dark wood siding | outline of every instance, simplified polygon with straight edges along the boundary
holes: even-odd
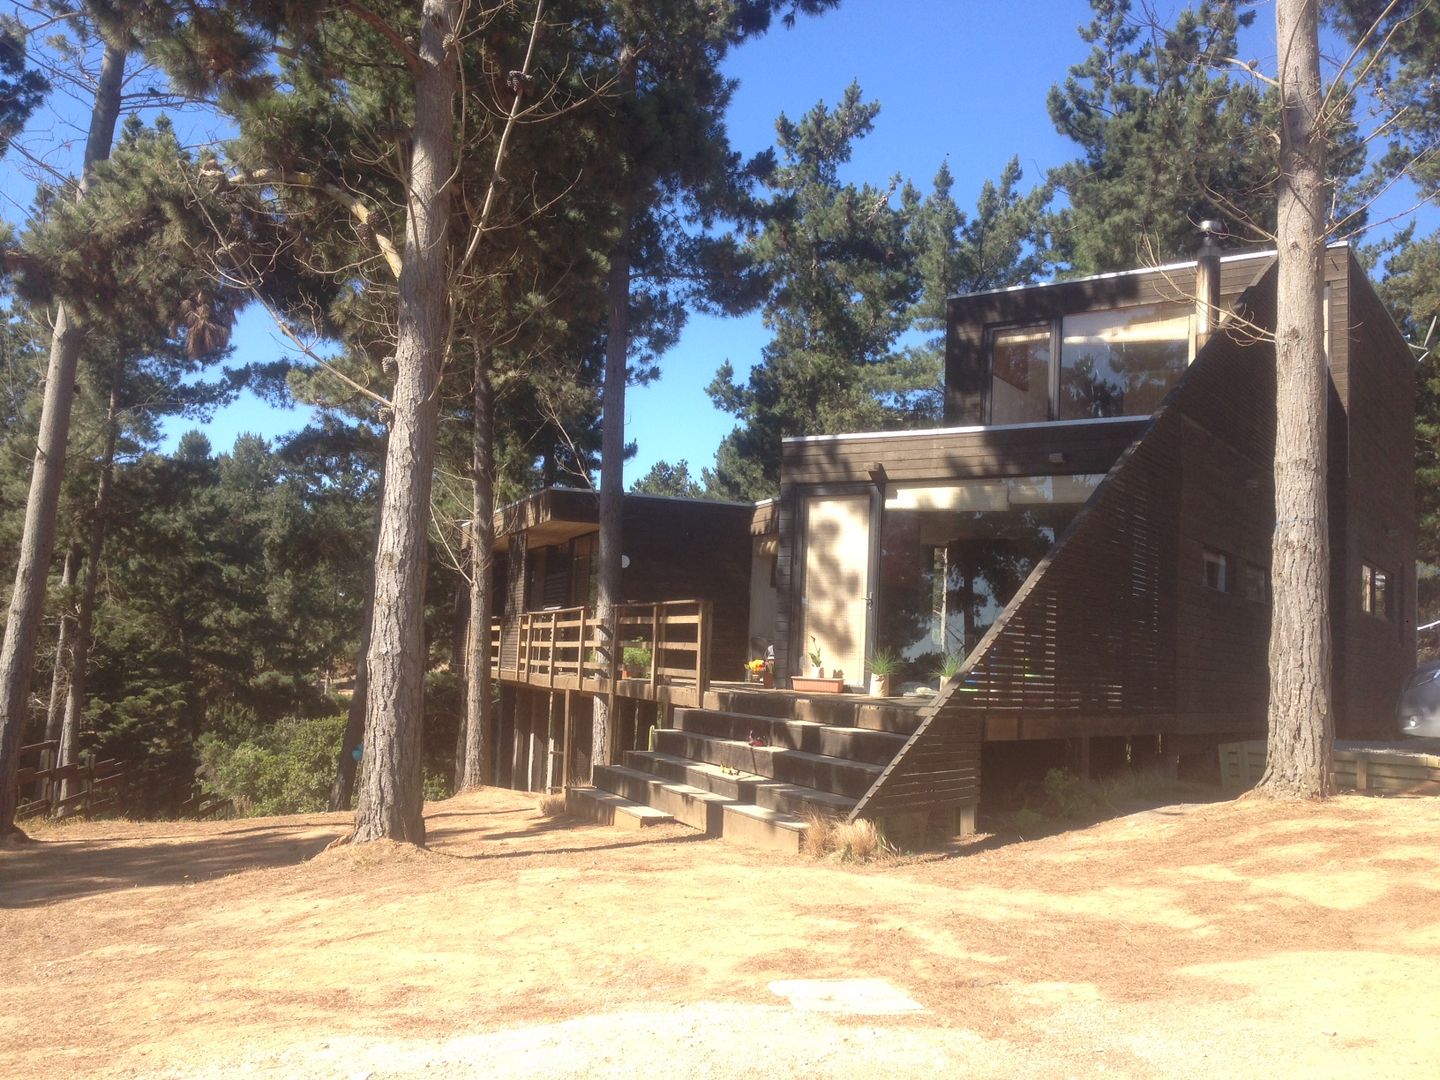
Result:
[[[749,603],[753,507],[739,504],[627,495],[622,504],[622,551],[630,560],[621,577],[622,602],[648,603],[686,599],[711,601],[715,621],[712,636],[712,671],[716,679],[740,679],[743,662],[749,658]],[[520,567],[518,584],[512,579],[506,614],[527,609],[518,599],[524,596],[525,562],[531,563],[528,609],[568,605],[576,594],[577,574],[573,552],[593,531],[588,529],[556,546],[542,539],[558,530],[569,533],[598,520],[598,496],[592,492],[549,488],[498,512],[498,526],[512,531],[511,566]],[[507,640],[504,652],[507,662],[513,662],[513,648]],[[517,550],[526,552],[519,561],[513,556]],[[530,537],[529,550],[519,538]]]
[[[1193,302],[1195,271],[1193,265],[1060,283],[1028,289],[953,298],[947,304],[945,415],[947,424],[984,424],[989,360],[985,354],[985,333],[992,326],[1045,322],[1079,312],[1153,303],[1181,301]],[[1233,300],[1260,277],[1271,257],[1263,255],[1221,263],[1221,294],[1224,301]]]
[[[1350,266],[1349,302],[1338,325],[1349,330],[1334,336],[1344,350],[1348,417],[1348,453],[1343,464],[1346,528],[1342,546],[1336,546],[1337,577],[1334,606],[1343,622],[1342,649],[1337,649],[1338,730],[1343,737],[1372,738],[1394,735],[1394,705],[1404,678],[1413,670],[1415,659],[1415,602],[1414,425],[1415,368],[1410,351],[1359,268]],[[1361,609],[1361,566],[1367,562],[1392,574],[1398,587],[1388,622]]]
[[[781,478],[786,485],[866,482],[874,465],[880,465],[891,482],[1105,472],[1144,426],[1145,420],[1068,421],[1039,425],[930,431],[885,435],[855,435],[784,442]]]

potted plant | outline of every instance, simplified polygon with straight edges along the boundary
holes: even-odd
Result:
[[[808,664],[806,676],[791,676],[791,689],[803,692],[823,692],[838,693],[844,691],[844,677],[838,669],[827,679],[823,666],[823,654],[816,638],[811,636],[812,647],[806,653]]]
[[[766,689],[773,688],[773,669],[763,658],[753,658],[745,666],[750,682],[762,684]]]
[[[633,643],[625,646],[622,653],[622,677],[629,678],[644,678],[648,676],[652,660],[651,650],[645,646],[642,640],[637,639]]]
[[[870,672],[869,693],[871,697],[891,697],[891,686],[893,678],[899,670],[899,657],[890,649],[879,649],[874,652],[868,660],[867,667]]]
[[[944,655],[939,666],[932,674],[939,678],[941,689],[949,681],[958,676],[963,666],[964,657],[961,653],[952,652]]]

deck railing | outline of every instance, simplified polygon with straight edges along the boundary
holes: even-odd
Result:
[[[713,615],[710,601],[681,600],[655,603],[629,603],[616,606],[608,620],[600,621],[594,608],[576,607],[526,613],[492,623],[491,648],[492,669],[500,680],[552,688],[616,693],[621,696],[654,698],[679,688],[701,696],[709,685]],[[633,659],[647,651],[651,661],[642,667],[625,664],[627,650]]]

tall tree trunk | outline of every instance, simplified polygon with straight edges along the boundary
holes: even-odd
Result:
[[[67,694],[58,758],[61,766],[73,762],[85,704],[89,649],[92,641],[94,612],[98,590],[99,575],[107,524],[119,422],[119,390],[123,366],[118,363],[112,367],[110,392],[105,423],[105,440],[92,515],[86,560],[86,578],[80,601],[73,652],[73,663]],[[72,781],[64,781],[61,790],[61,799],[69,797],[73,790]]]
[[[495,486],[493,385],[486,356],[477,348],[475,361],[472,505],[469,627],[466,668],[466,707],[464,760],[459,787],[463,790],[482,786],[487,754],[493,751],[486,741],[492,715],[491,628],[494,607],[493,582]]]
[[[1274,475],[1276,523],[1272,555],[1273,605],[1269,658],[1270,688],[1267,768],[1257,790],[1275,798],[1321,797],[1330,791],[1330,762],[1334,736],[1331,690],[1330,584],[1326,493],[1328,376],[1324,347],[1323,302],[1324,227],[1328,200],[1325,133],[1319,128],[1320,87],[1317,0],[1276,0],[1281,116],[1277,227],[1278,278],[1276,314],[1277,421]]]
[[[353,841],[384,839],[424,843],[422,753],[423,680],[425,665],[423,611],[428,525],[440,377],[448,335],[450,184],[455,148],[454,111],[458,79],[453,51],[461,0],[424,0],[421,12],[419,59],[415,80],[415,120],[407,197],[406,231],[398,301],[397,373],[392,399],[394,418],[387,445],[385,477],[374,577],[374,612],[370,648],[365,753]]]
[[[358,749],[362,750],[368,697],[368,661],[374,606],[374,590],[372,584],[368,589],[362,624],[361,638],[357,654],[355,680],[347,714],[347,721],[337,757],[336,777],[332,783],[328,807],[333,811],[348,810],[351,805],[358,762],[354,752]]]
[[[467,716],[468,674],[467,669],[470,614],[470,583],[463,575],[456,586],[452,601],[452,612],[450,626],[450,648],[449,669],[459,682],[460,696],[457,712],[457,728],[453,759],[452,790],[457,792],[462,789],[465,771],[465,749],[467,734]]]
[[[623,468],[625,400],[629,330],[629,310],[631,213],[628,205],[622,210],[621,233],[610,255],[608,286],[608,318],[605,375],[604,379],[596,620],[601,628],[613,627],[615,607],[620,602],[623,534]],[[612,718],[608,700],[604,694],[596,696],[593,702],[591,767],[611,764]],[[612,670],[619,658],[623,646],[617,635],[609,644]]]
[[[14,587],[0,657],[0,839],[15,831],[14,816],[17,804],[18,751],[29,716],[29,692],[51,558],[79,354],[84,334],[62,302],[56,309],[39,432]],[[107,43],[95,95],[79,187],[79,197],[84,198],[93,165],[109,156],[120,107],[126,50]]]
[[[607,289],[607,333],[603,401],[596,620],[602,628],[613,626],[614,607],[620,602],[621,579],[624,433],[630,318],[631,237],[635,198],[632,186],[621,200],[619,234],[610,255]],[[591,767],[611,764],[612,719],[609,699],[597,694],[593,702]],[[620,53],[619,82],[620,94],[632,97],[636,89],[636,58],[632,47],[624,45]],[[618,639],[609,641],[611,671],[615,669],[623,646]]]
[[[72,608],[74,584],[81,555],[78,547],[72,547],[66,554],[61,582],[63,603],[59,624],[44,739],[58,744],[62,732],[66,696],[68,691],[72,660],[74,614]],[[49,781],[43,779],[36,782],[34,793],[35,799],[45,799],[51,786]],[[54,767],[58,760],[58,748],[47,752],[41,766],[47,769]]]

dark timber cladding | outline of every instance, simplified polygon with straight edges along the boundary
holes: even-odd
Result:
[[[1269,270],[1236,304],[1240,316],[1206,345],[1099,487],[926,713],[919,727],[852,813],[864,817],[947,804],[970,797],[975,738],[1051,738],[1096,734],[1238,735],[1263,733],[1268,692],[1269,564],[1274,517],[1275,374],[1273,344],[1245,328],[1274,326],[1274,273]],[[1414,661],[1413,572],[1415,529],[1410,489],[1414,375],[1408,351],[1346,250],[1332,250],[1329,258],[1332,395],[1329,438],[1337,731],[1343,737],[1388,731],[1395,694]],[[1362,610],[1360,566],[1385,562],[1401,595],[1385,614]],[[1221,560],[1229,572],[1207,579],[1206,555]]]
[[[628,561],[621,578],[622,603],[649,603],[679,600],[709,600],[713,603],[714,623],[711,668],[718,678],[738,678],[749,653],[748,607],[752,550],[750,533],[754,511],[752,505],[626,494],[622,504],[623,552]],[[515,641],[510,618],[524,611],[589,603],[589,597],[574,595],[588,580],[588,556],[571,555],[565,545],[595,533],[598,527],[598,496],[592,491],[550,488],[500,509],[496,515],[496,535],[507,554],[508,579],[502,659],[513,666]],[[544,568],[533,589],[524,587],[529,570],[515,570],[527,564]]]
[[[878,465],[886,482],[935,481],[1034,475],[1105,473],[1145,426],[1144,419],[1126,418],[1096,421],[1076,421],[1005,427],[983,427],[786,440],[783,445],[782,490],[778,513],[779,549],[776,567],[776,583],[780,598],[776,623],[776,667],[783,674],[797,670],[792,660],[804,654],[799,640],[803,589],[804,547],[797,520],[802,493],[831,485],[871,485]]]
[[[1041,286],[951,298],[947,305],[945,420],[950,424],[981,424],[989,419],[986,397],[989,372],[985,335],[991,327],[1048,322],[1069,314],[1143,304],[1174,302],[1194,304],[1195,265],[1188,264]],[[1256,280],[1270,262],[1270,255],[1248,255],[1223,259],[1221,270],[1221,295],[1223,308]],[[1344,283],[1343,252],[1334,264],[1335,276]]]

